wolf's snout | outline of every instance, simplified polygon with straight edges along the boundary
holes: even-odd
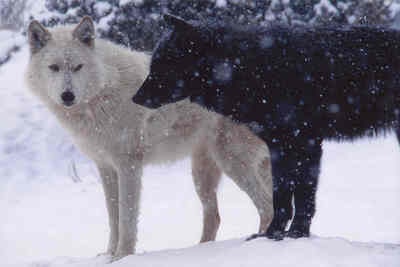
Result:
[[[75,97],[74,93],[73,93],[69,91],[66,91],[61,94],[61,98],[63,102],[64,105],[70,107],[68,106],[72,106],[74,103]]]
[[[161,106],[159,103],[159,101],[154,101],[150,98],[145,97],[144,94],[139,91],[139,93],[134,96],[133,95],[132,101],[137,104],[144,106],[151,109],[159,108]]]

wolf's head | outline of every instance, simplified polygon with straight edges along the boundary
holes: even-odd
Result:
[[[150,73],[132,100],[136,103],[143,105],[149,108],[157,108],[163,105],[181,100],[188,97],[194,97],[199,93],[202,88],[202,84],[206,82],[203,77],[208,70],[202,68],[204,65],[199,60],[207,46],[205,35],[197,26],[176,17],[169,15],[165,15],[164,18],[167,23],[172,29],[163,36],[153,53],[150,68]]]
[[[36,21],[31,22],[28,29],[28,34],[31,56],[27,76],[28,81],[32,86],[35,93],[59,105],[64,108],[70,108],[78,105],[82,103],[87,103],[96,96],[103,83],[102,70],[103,66],[97,62],[97,58],[95,55],[95,30],[92,20],[88,17],[84,17],[80,23],[74,28],[68,27],[61,27],[50,31]]]

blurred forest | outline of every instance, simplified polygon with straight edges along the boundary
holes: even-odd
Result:
[[[277,22],[290,25],[299,24],[358,24],[387,25],[400,24],[400,0],[256,0],[252,1],[246,0],[111,0],[46,0],[42,1],[30,0],[0,0],[0,30],[5,30],[23,33],[27,25],[31,19],[37,19],[47,26],[69,23],[76,23],[85,15],[91,16],[97,24],[98,36],[129,47],[133,49],[151,51],[154,47],[164,29],[165,25],[162,19],[162,14],[167,13],[173,14],[188,20],[215,20],[232,21],[236,24],[253,24],[266,25]],[[10,49],[2,58],[8,59],[17,48],[13,47],[14,50]],[[40,6],[40,12],[36,9]]]
[[[362,0],[358,1],[346,0],[259,0],[252,1],[244,0],[138,0],[131,1],[117,0],[103,0],[99,1],[87,0],[82,1],[72,0],[46,0],[46,8],[53,14],[42,21],[47,25],[55,25],[61,23],[74,23],[79,21],[82,16],[89,15],[98,23],[98,32],[100,36],[135,49],[144,50],[152,50],[164,28],[161,14],[168,13],[176,15],[189,20],[200,20],[207,19],[233,21],[237,24],[244,24],[253,23],[264,25],[274,22],[289,24],[372,24],[388,25],[392,23],[395,16],[392,6],[399,3],[386,0]]]

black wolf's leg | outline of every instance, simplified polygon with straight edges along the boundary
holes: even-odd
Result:
[[[400,127],[399,127],[398,128],[397,127],[395,131],[396,133],[397,139],[400,145]],[[400,125],[400,122],[399,123]]]
[[[308,237],[310,233],[310,225],[315,212],[315,201],[319,175],[320,171],[320,161],[322,154],[321,142],[314,139],[309,139],[313,142],[309,142],[301,148],[302,152],[300,155],[300,159],[298,163],[298,178],[295,189],[294,195],[295,215],[290,228],[287,234],[287,236],[294,238],[304,237]]]
[[[292,199],[294,190],[296,175],[295,171],[297,162],[296,157],[289,151],[280,147],[270,146],[271,155],[272,171],[274,188],[273,195],[274,217],[265,235],[269,238],[279,240],[283,239],[285,233],[285,229],[288,222],[292,217],[293,210],[292,205]]]

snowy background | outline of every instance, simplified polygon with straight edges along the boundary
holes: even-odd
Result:
[[[258,215],[247,197],[228,179],[224,179],[219,190],[220,209],[222,222],[217,238],[219,242],[197,245],[201,231],[201,207],[192,183],[189,158],[171,165],[147,167],[144,172],[137,254],[112,264],[111,266],[231,266],[277,266],[363,266],[400,266],[400,147],[394,135],[371,140],[365,139],[350,143],[325,142],[317,204],[317,211],[311,230],[313,235],[310,239],[286,240],[279,242],[262,239],[244,243],[244,238],[258,229]],[[2,212],[0,223],[0,266],[29,267],[82,266],[105,266],[107,259],[103,256],[95,257],[105,250],[108,233],[108,226],[102,190],[94,165],[76,150],[68,136],[42,104],[30,94],[24,83],[23,75],[29,56],[25,38],[21,33],[25,27],[10,28],[0,24],[0,61],[8,57],[0,67],[0,208]],[[61,13],[44,8],[45,1],[27,1],[27,7],[22,15],[22,25],[26,24],[30,15],[42,18],[60,17]],[[331,5],[336,8],[338,3],[352,1],[315,1],[315,5]],[[390,18],[396,18],[397,2],[393,1]],[[234,1],[216,1],[215,5],[226,6]],[[106,28],[108,24],[99,18],[100,27]],[[105,1],[98,1],[106,11]],[[289,7],[290,1],[279,1]],[[7,0],[0,0],[0,11],[2,4]],[[180,190],[175,192],[177,183]],[[70,4],[75,1],[63,1]],[[127,1],[109,1],[114,3]]]

